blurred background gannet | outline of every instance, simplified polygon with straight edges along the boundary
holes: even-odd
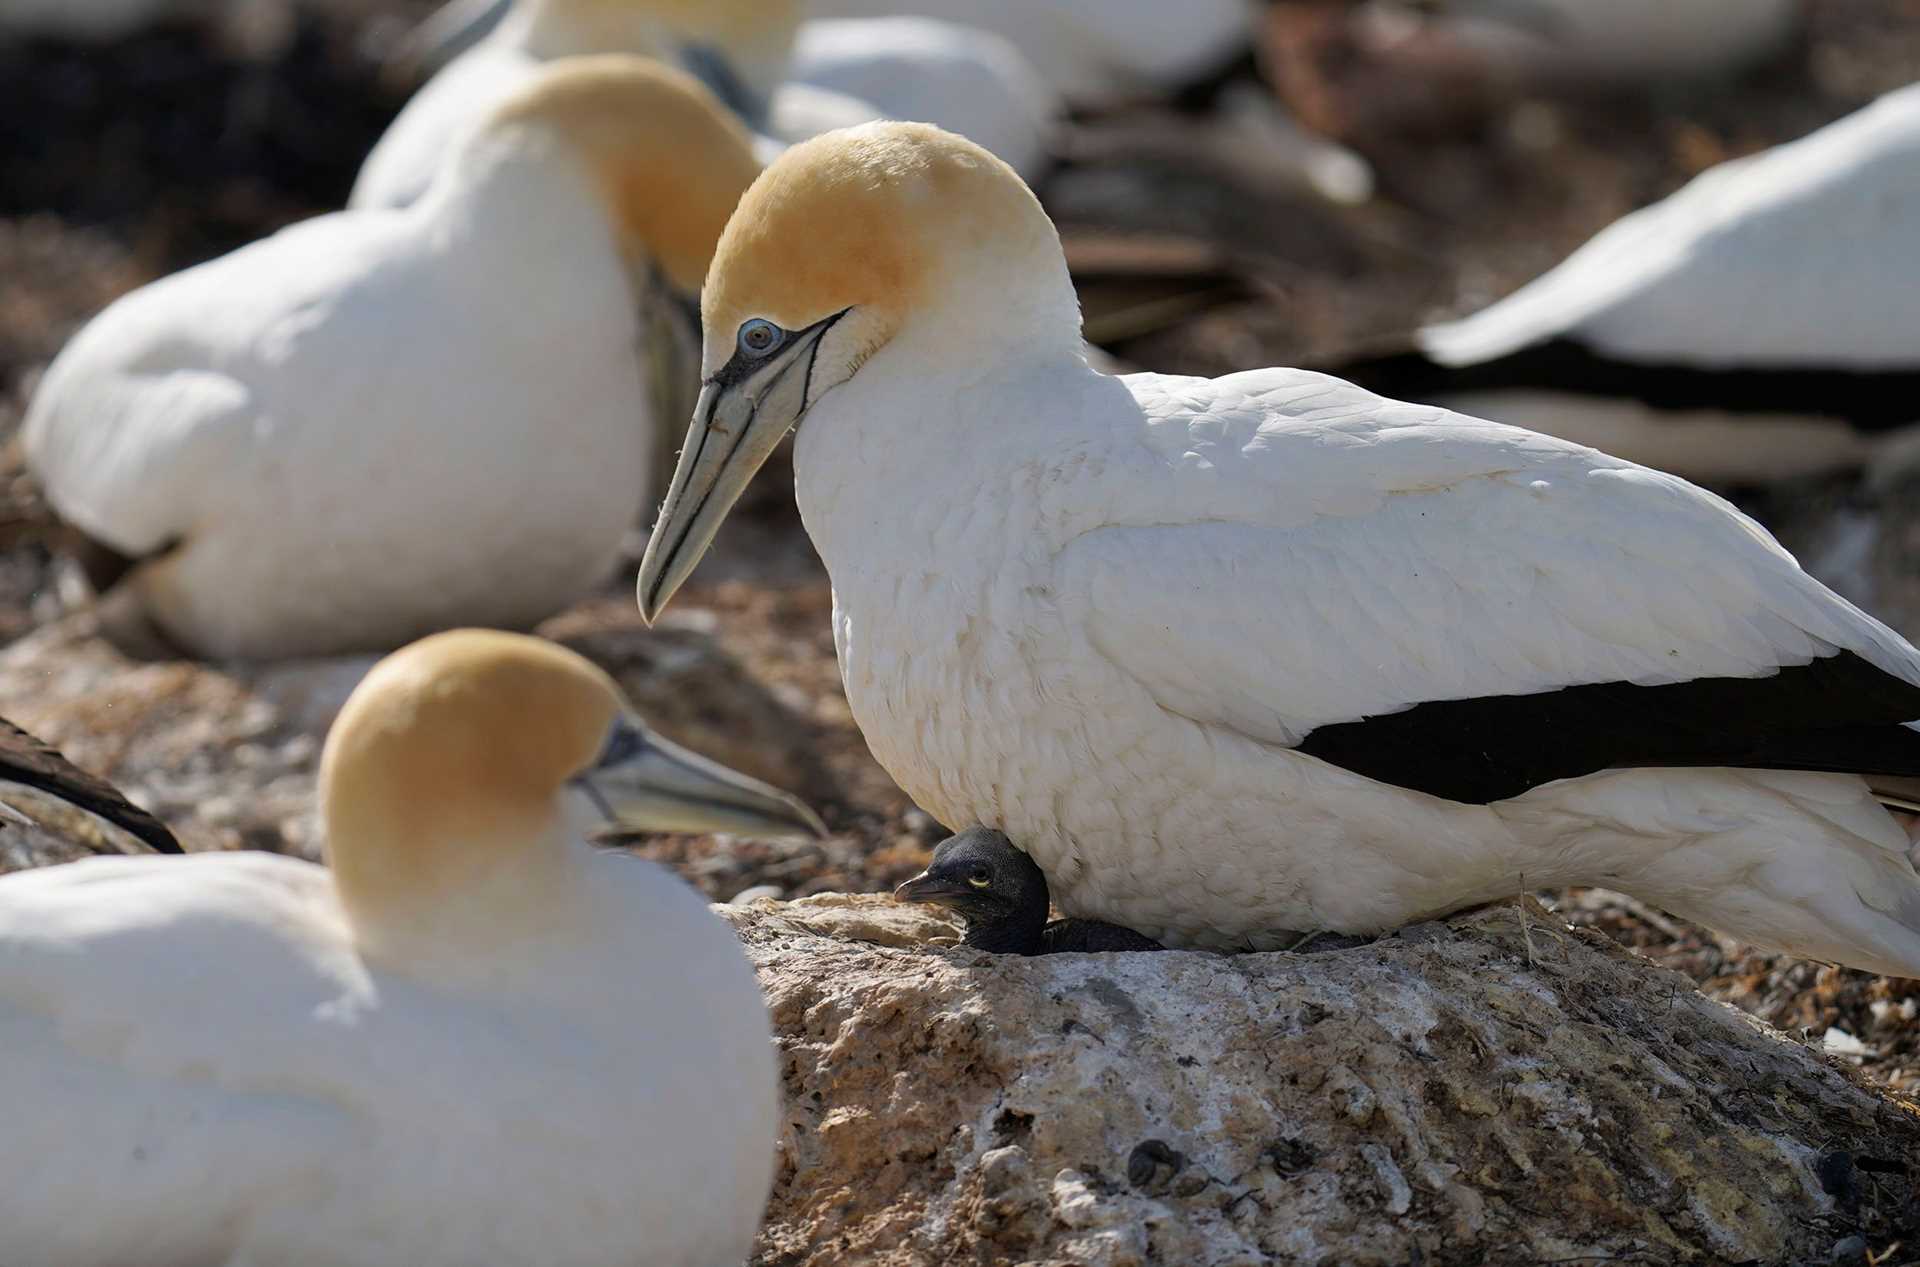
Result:
[[[1248,53],[1259,5],[1255,0],[1196,0],[1172,4],[1159,0],[805,0],[808,17],[878,17],[902,14],[935,17],[994,33],[1010,41],[1053,89],[1074,104],[1174,91],[1219,70]]]
[[[707,1267],[745,1259],[772,1179],[779,1096],[768,1018],[751,968],[731,933],[682,882],[642,860],[589,847],[579,828],[606,813],[652,820],[649,756],[608,677],[572,653],[527,636],[462,630],[430,638],[389,657],[360,685],[329,736],[322,771],[330,869],[272,854],[215,852],[176,859],[95,859],[0,878],[0,1075],[8,1086],[7,1147],[0,1155],[0,1260],[39,1267],[294,1262],[373,1267],[522,1263]],[[719,770],[712,790],[738,798],[744,785]]]
[[[1031,178],[1044,168],[1057,102],[1010,43],[942,21],[833,23],[803,32],[798,0],[525,0],[484,9],[456,2],[433,20],[441,44],[471,43],[417,92],[368,156],[350,198],[351,207],[406,206],[423,192],[450,147],[493,107],[552,59],[582,54],[630,53],[682,66],[700,77],[757,134],[757,152],[770,160],[788,143],[832,129],[886,117],[932,122],[976,138]],[[476,39],[466,32],[498,22]]]
[[[1376,391],[1443,404],[1606,449],[1636,461],[1714,484],[1756,483],[1859,465],[1869,456],[1866,434],[1920,421],[1920,250],[1920,89],[1920,84],[1888,94],[1872,105],[1797,141],[1713,167],[1668,198],[1616,221],[1550,272],[1473,316],[1422,330],[1415,351],[1331,367]]]
[[[466,622],[524,628],[609,576],[649,485],[658,445],[676,431],[653,394],[676,389],[680,377],[635,355],[644,330],[690,324],[678,298],[696,293],[721,226],[757,169],[744,131],[704,88],[683,73],[636,58],[576,59],[538,74],[466,142],[427,198],[403,212],[349,212],[320,217],[123,297],[88,325],[57,357],[32,400],[23,430],[27,458],[60,516],[115,558],[99,579],[126,565],[145,611],[174,644],[205,655],[268,658],[388,649],[422,633]]]
[[[1375,931],[1534,887],[1600,883],[1751,941],[1881,972],[1920,976],[1920,877],[1890,804],[1911,805],[1920,756],[1920,651],[1813,580],[1752,520],[1683,480],[1542,435],[1378,396],[1326,375],[1278,368],[1207,378],[1098,375],[1084,363],[1075,296],[1054,225],[1015,175],[978,147],[924,126],[868,125],[796,147],[759,177],[728,224],[703,291],[704,390],[637,581],[642,614],[652,618],[683,582],[752,474],[796,422],[796,500],[833,583],[835,642],[849,704],[875,756],[936,820],[997,827],[1039,863],[1063,912],[1114,922],[1173,944],[1272,948],[1295,930]]]

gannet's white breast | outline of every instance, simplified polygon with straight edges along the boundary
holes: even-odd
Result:
[[[814,17],[884,17],[904,14],[931,17],[991,32],[1009,41],[1052,89],[1071,101],[1106,98],[1127,93],[1175,88],[1225,62],[1250,42],[1255,8],[1245,0],[1202,0],[1174,5],[1157,0],[809,0],[808,10]]]
[[[776,1110],[762,1003],[732,934],[682,885],[632,857],[592,858],[602,899],[556,944],[487,948],[546,970],[551,988],[529,996],[447,989],[370,965],[357,953],[325,869],[280,856],[236,854],[167,859],[98,859],[0,879],[0,1073],[8,1088],[8,1145],[0,1162],[0,1259],[40,1267],[96,1267],[100,1262],[206,1264],[321,1262],[349,1267],[507,1262],[592,1265],[636,1261],[690,1267],[740,1261],[749,1250],[769,1175]]]
[[[270,657],[383,647],[449,624],[527,625],[572,600],[610,569],[647,475],[652,427],[638,359],[635,302],[601,205],[569,155],[554,153],[539,175],[468,202],[429,199],[404,213],[344,213],[319,218],[135,292],[108,308],[63,350],[38,388],[23,428],[27,454],[59,513],[130,557],[173,551],[138,575],[149,608],[174,637],[207,653]]]
[[[1030,181],[1043,169],[1061,102],[1011,42],[989,32],[928,18],[894,17],[886,18],[810,21],[800,28],[789,73],[796,82],[830,90],[871,105],[881,117],[932,123],[982,144]],[[794,140],[826,130],[811,120],[797,124],[782,119],[783,94],[775,93],[775,129]],[[842,119],[831,126],[847,126],[862,119]]]
[[[1569,338],[1603,354],[1630,361],[1707,368],[1814,366],[1866,370],[1920,365],[1920,348],[1912,334],[1920,308],[1920,253],[1911,249],[1920,226],[1920,85],[1889,94],[1867,108],[1798,141],[1713,168],[1670,197],[1614,223],[1554,270],[1479,314],[1423,332],[1421,349],[1444,366],[1488,362],[1550,339]]]

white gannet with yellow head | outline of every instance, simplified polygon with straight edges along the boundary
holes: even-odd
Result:
[[[1604,884],[1758,943],[1884,972],[1920,975],[1920,880],[1892,804],[1913,804],[1920,749],[1920,651],[1810,578],[1756,523],[1686,482],[1557,439],[1380,397],[1319,373],[1269,368],[1215,379],[1094,373],[1083,360],[1074,292],[1054,227],[1016,175],[976,146],[926,127],[878,124],[799,145],[759,177],[728,225],[703,292],[705,386],[638,580],[642,613],[656,614],[684,580],[752,473],[792,425],[799,510],[834,583],[834,634],[850,706],[873,752],[909,795],[940,821],[999,828],[1041,865],[1059,908],[1188,946],[1273,947],[1303,928],[1372,932],[1541,885]]]
[[[960,131],[993,150],[1031,178],[1046,166],[1060,105],[1011,42],[948,22],[914,19],[801,24],[798,0],[523,0],[476,11],[456,0],[429,25],[473,28],[498,18],[499,22],[444,66],[411,100],[367,157],[350,198],[353,207],[405,206],[419,196],[449,149],[487,110],[558,56],[619,52],[655,58],[693,71],[757,133],[756,152],[770,160],[790,142],[882,117],[917,119]],[[456,29],[439,33],[441,41],[462,38]]]
[[[610,573],[663,450],[680,429],[663,400],[693,375],[635,354],[681,327],[692,363],[690,308],[722,226],[758,168],[740,125],[690,76],[642,59],[609,56],[558,63],[497,109],[455,156],[429,196],[405,211],[326,215],[136,291],[107,308],[59,354],[32,400],[23,429],[28,459],[60,515],[126,561],[144,608],[177,645],[205,655],[267,658],[389,648],[428,631],[468,623],[524,628],[567,604]]]
[[[320,780],[330,868],[259,852],[88,860],[0,878],[0,1074],[8,1086],[7,1148],[0,1151],[0,1260],[46,1267],[141,1263],[454,1267],[482,1263],[713,1267],[748,1255],[772,1178],[779,1113],[778,1079],[767,1014],[752,970],[730,930],[679,880],[640,858],[593,849],[580,826],[605,808],[642,827],[706,800],[796,827],[808,816],[795,802],[722,768],[658,752],[605,675],[576,655],[532,637],[470,630],[434,636],[386,658],[358,687],[327,738]]]
[[[696,72],[722,102],[753,128],[764,127],[773,90],[786,72],[799,15],[796,0],[517,0],[488,33],[442,68],[408,103],[364,161],[348,203],[353,209],[408,206],[426,191],[449,152],[501,102],[524,88],[548,63],[567,57],[620,53],[648,58]]]

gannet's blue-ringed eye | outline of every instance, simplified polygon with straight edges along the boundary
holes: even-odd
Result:
[[[753,318],[743,323],[738,330],[738,345],[740,352],[752,359],[761,359],[780,347],[787,340],[788,332],[772,322],[761,318]]]

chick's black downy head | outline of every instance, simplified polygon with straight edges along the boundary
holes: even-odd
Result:
[[[1048,892],[1044,876],[1037,864],[999,831],[977,827],[951,837],[937,846],[927,870],[897,888],[895,895],[901,901],[934,903],[954,909],[968,925],[967,944],[983,949],[1025,954],[1037,953],[1048,910]]]

